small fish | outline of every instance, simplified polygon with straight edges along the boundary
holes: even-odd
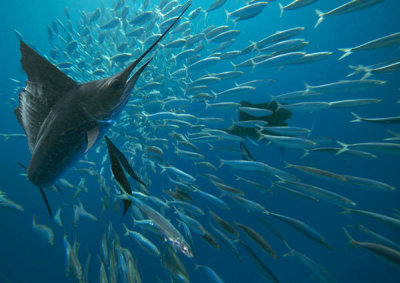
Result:
[[[357,51],[365,50],[369,50],[379,48],[387,47],[391,46],[400,45],[400,32],[398,32],[373,40],[368,42],[357,46],[352,48],[341,48],[337,49],[345,53],[338,59],[340,60],[348,56],[354,52]]]
[[[47,241],[50,245],[54,245],[54,233],[51,228],[45,225],[36,223],[35,217],[33,217],[32,226],[33,230],[34,230],[41,234]]]
[[[277,258],[277,256],[275,252],[269,243],[256,231],[252,228],[240,223],[236,222],[234,223],[243,231],[256,243],[263,249],[263,251],[272,256],[272,258],[276,260]]]
[[[7,200],[6,193],[0,190],[0,208],[6,208],[19,211],[24,211],[24,208],[20,205],[8,199]]]
[[[214,270],[209,267],[204,265],[200,265],[196,264],[195,267],[195,269],[199,269],[199,268],[203,270],[207,273],[208,277],[210,280],[209,282],[221,283],[225,283],[224,282],[220,277]]]
[[[221,7],[225,4],[227,0],[215,0],[206,11],[207,12],[209,12],[217,9]]]
[[[369,122],[387,124],[395,124],[400,123],[400,116],[389,117],[379,118],[365,118],[361,117],[355,113],[353,112],[350,113],[356,118],[356,119],[349,121],[352,122],[361,122],[361,121],[365,122]]]
[[[173,174],[177,177],[180,178],[185,181],[190,182],[195,182],[196,180],[194,177],[183,171],[175,167],[171,166],[166,166],[159,164],[159,165],[162,169],[161,174],[168,170],[169,173]]]
[[[290,250],[289,252],[283,255],[283,257],[292,256],[296,257],[297,259],[310,269],[315,276],[317,281],[321,282],[330,283],[336,282],[332,276],[329,271],[328,271],[322,266],[309,257],[297,251],[292,248],[285,242],[285,243],[288,247]]]
[[[348,180],[342,175],[341,175],[328,171],[313,167],[299,165],[291,164],[287,162],[284,163],[286,164],[285,168],[294,168],[301,171],[314,176],[325,179],[331,180],[344,182]]]
[[[280,281],[268,266],[267,267],[264,263],[249,246],[242,241],[240,239],[239,242],[244,249],[246,250],[250,257],[250,258],[254,263],[256,267],[263,276],[269,281],[275,283],[279,283]]]
[[[273,216],[273,217],[286,223],[296,230],[315,242],[320,244],[331,250],[333,249],[331,246],[321,234],[310,226],[304,222],[294,218],[283,215],[270,212],[264,212],[268,215]]]
[[[238,21],[243,20],[250,19],[256,16],[261,13],[268,4],[268,2],[262,1],[261,2],[257,2],[252,4],[249,4],[236,10],[232,12],[225,11],[226,15],[226,22],[228,22],[230,18],[235,18],[234,21]]]
[[[354,66],[350,65],[349,68],[353,69],[355,71],[352,73],[347,75],[346,77],[349,77],[359,73],[364,72],[365,73],[361,79],[363,80],[369,78],[373,74],[386,73],[399,72],[400,70],[400,61],[395,61],[397,62],[376,66],[372,66],[366,67],[362,65]]]
[[[346,144],[342,142],[338,141],[337,142],[338,144],[342,146],[342,147],[336,154],[338,155],[350,149],[358,149],[370,151],[380,152],[392,154],[400,154],[400,144],[394,143],[371,142],[362,143]]]
[[[160,252],[158,248],[149,240],[141,234],[135,231],[129,230],[124,224],[125,232],[126,230],[125,236],[129,236],[133,237],[140,246],[147,252],[151,255],[153,255],[157,257],[160,255]]]
[[[170,242],[173,247],[183,253],[186,257],[192,258],[193,254],[190,247],[186,242],[184,238],[178,230],[166,219],[159,213],[143,202],[136,198],[129,195],[127,195],[143,212],[149,218],[150,218],[164,236],[167,241]]]
[[[315,197],[319,199],[324,200],[333,204],[341,206],[356,206],[357,204],[353,201],[341,195],[325,189],[315,186],[295,181],[287,180],[279,176],[276,176],[281,180],[277,183],[289,184],[289,185],[298,189],[305,193]]]
[[[260,131],[260,139],[265,139],[270,142],[274,143],[282,147],[289,148],[302,148],[300,149],[309,148],[315,146],[317,143],[309,139],[298,137],[280,136],[276,136],[264,134],[263,135]]]
[[[374,219],[391,227],[396,229],[400,229],[400,219],[377,213],[370,211],[365,210],[351,209],[347,208],[341,213],[343,214],[352,213],[361,215]]]
[[[385,259],[397,267],[400,267],[400,251],[391,248],[381,244],[379,244],[368,242],[361,242],[354,240],[347,230],[347,229],[343,227],[343,229],[345,233],[349,240],[350,244],[354,246],[358,246],[370,251],[379,256]]]
[[[120,24],[120,19],[116,17],[112,19],[106,23],[100,26],[100,29],[104,30],[109,29],[111,29],[115,27]]]
[[[279,2],[280,12],[280,17],[282,17],[284,11],[287,10],[293,10],[301,8],[314,3],[315,2],[319,0],[294,0],[294,1],[290,3],[285,6],[284,6],[280,3]]]
[[[382,101],[382,99],[375,99],[371,98],[371,99],[366,98],[364,99],[355,99],[343,100],[331,102],[329,102],[329,107],[332,108],[338,108],[357,107],[371,104],[375,104],[378,103]]]
[[[319,17],[317,22],[314,27],[315,28],[326,18],[324,17],[331,16],[340,15],[356,11],[361,9],[366,8],[384,1],[385,0],[352,0],[344,4],[325,13],[317,9],[315,11],[318,16]]]

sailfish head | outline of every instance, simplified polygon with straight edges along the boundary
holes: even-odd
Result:
[[[107,78],[101,80],[93,81],[80,85],[80,91],[88,100],[88,112],[94,117],[101,120],[112,120],[122,111],[128,100],[131,92],[140,75],[150,62],[152,59],[149,60],[144,64],[131,76],[132,71],[138,66],[141,61],[168,33],[191,5],[191,1],[188,1],[180,15],[163,34],[134,61],[125,68],[116,74]]]

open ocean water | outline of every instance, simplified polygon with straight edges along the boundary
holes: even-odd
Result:
[[[122,249],[128,249],[143,282],[218,282],[202,268],[195,269],[196,263],[209,267],[225,282],[268,282],[251,256],[238,240],[218,226],[210,214],[210,209],[231,224],[237,222],[253,228],[267,241],[278,256],[275,260],[237,226],[241,239],[273,273],[282,282],[400,282],[399,257],[391,262],[362,247],[351,245],[342,228],[346,227],[356,241],[378,244],[377,239],[357,229],[361,225],[400,245],[400,226],[392,223],[400,220],[400,180],[399,149],[385,152],[365,149],[361,150],[375,154],[376,158],[366,158],[343,153],[311,153],[303,159],[304,149],[282,146],[242,135],[246,147],[254,159],[289,173],[305,183],[342,195],[356,203],[355,209],[374,212],[391,217],[392,224],[356,213],[340,213],[350,206],[331,202],[314,195],[319,201],[305,199],[271,185],[279,180],[275,174],[268,175],[220,165],[220,160],[242,160],[243,156],[249,157],[239,142],[226,139],[205,143],[195,142],[193,133],[204,132],[208,129],[227,129],[237,120],[239,111],[206,109],[204,100],[189,92],[184,83],[204,75],[232,71],[234,65],[258,55],[257,50],[229,59],[221,59],[215,64],[196,70],[189,65],[212,54],[218,43],[202,39],[189,49],[205,45],[193,53],[201,55],[189,63],[170,59],[186,48],[163,49],[160,45],[146,58],[155,57],[138,81],[127,106],[107,134],[126,156],[135,171],[147,185],[148,194],[163,201],[172,200],[165,192],[178,190],[168,177],[184,183],[182,179],[170,173],[163,173],[157,164],[174,166],[196,178],[192,185],[221,199],[229,205],[230,210],[221,209],[194,191],[181,191],[180,197],[189,195],[192,201],[182,198],[202,209],[205,215],[186,213],[197,220],[219,242],[219,248],[213,247],[191,228],[195,258],[187,258],[180,251],[175,252],[186,272],[166,259],[165,253],[175,254],[168,243],[159,236],[132,224],[133,208],[123,217],[119,186],[111,174],[109,159],[104,139],[99,139],[84,159],[95,163],[80,162],[62,176],[73,187],[57,182],[64,194],[45,189],[54,214],[61,207],[62,227],[50,218],[38,189],[28,181],[17,161],[28,166],[31,155],[25,137],[6,135],[24,132],[13,112],[18,105],[18,94],[25,85],[27,78],[21,67],[19,43],[15,30],[21,34],[24,41],[53,63],[71,62],[72,66],[63,70],[80,83],[113,75],[139,56],[146,38],[156,32],[163,19],[158,8],[160,2],[185,2],[150,0],[144,11],[154,11],[148,21],[135,25],[127,23],[141,12],[145,1],[122,1],[121,8],[116,8],[117,2],[108,0],[2,1],[0,12],[1,25],[0,66],[0,134],[0,189],[8,199],[23,207],[23,211],[11,208],[0,201],[0,282],[141,282],[126,277],[127,256]],[[195,0],[178,24],[188,20],[188,14],[197,8],[203,9],[183,31],[167,35],[162,45],[179,38],[189,39],[211,26],[229,25],[229,30],[241,31],[233,44],[214,56],[219,57],[227,52],[244,48],[276,32],[295,27],[304,27],[304,31],[291,38],[301,38],[310,42],[300,50],[309,53],[324,51],[333,52],[326,58],[317,62],[268,67],[261,66],[237,68],[244,73],[236,79],[223,79],[202,91],[211,95],[253,80],[273,79],[267,83],[255,85],[256,89],[237,98],[234,102],[245,100],[255,103],[269,102],[279,95],[294,91],[305,91],[305,83],[313,86],[333,83],[343,80],[361,80],[363,73],[346,78],[353,71],[348,65],[384,66],[400,61],[400,40],[387,47],[358,51],[340,60],[341,48],[353,47],[384,36],[400,32],[400,3],[396,0],[386,0],[366,8],[340,15],[328,16],[314,29],[318,17],[314,10],[329,11],[347,2],[320,0],[302,8],[285,11],[280,18],[279,2],[287,6],[291,1],[273,0],[256,16],[240,21],[226,20],[225,10],[232,12],[246,5],[244,0],[228,0],[221,8],[205,13],[213,0]],[[399,138],[389,141],[382,141],[400,132],[399,120],[390,123],[354,122],[351,111],[369,119],[400,116],[400,75],[398,66],[394,71],[373,74],[367,79],[385,81],[381,85],[362,89],[357,92],[342,88],[316,96],[280,101],[282,109],[288,104],[310,102],[330,102],[348,99],[372,98],[381,99],[379,103],[335,109],[331,107],[313,111],[293,111],[287,122],[289,126],[311,129],[304,137],[315,142],[314,147],[340,147],[336,141],[348,144],[371,142],[399,143]],[[213,174],[229,185],[243,191],[246,199],[257,202],[269,211],[301,220],[323,236],[332,248],[319,244],[283,221],[239,204],[215,187],[205,173]],[[340,180],[324,179],[285,166],[285,162],[327,170],[338,174],[367,178],[388,184],[396,189],[392,191],[348,184],[346,177]],[[197,146],[204,159],[217,167],[215,171],[177,153],[176,145],[181,150],[193,150],[179,143],[176,131]],[[124,225],[141,233],[155,244],[162,253],[158,256],[150,255],[131,237],[125,237]],[[282,240],[256,218],[268,220],[271,226],[282,234],[291,247],[317,264],[313,267],[301,261],[301,257],[285,256],[289,250]],[[175,118],[188,122],[190,126],[174,121],[159,121],[145,116],[163,111],[191,114],[194,118]],[[149,201],[145,202],[162,214],[188,239],[172,205],[167,209]],[[210,223],[224,233],[238,249],[242,261],[233,255],[216,234]],[[54,231],[54,245],[50,244],[44,234],[32,227],[33,219]],[[97,220],[73,216],[80,202]],[[132,53],[132,58],[121,64],[109,58],[119,53]],[[235,174],[271,189],[271,193],[236,179]],[[64,239],[76,247],[75,261],[69,259]],[[146,27],[144,34],[134,37],[125,36],[128,32],[140,26]],[[108,29],[100,28],[106,21],[118,17],[118,26]],[[189,68],[187,75],[177,79],[170,74],[181,68]],[[78,46],[68,54],[66,47],[74,39]],[[100,281],[102,263],[108,281]],[[221,118],[218,123],[199,119],[207,117]],[[139,88],[152,81],[160,83],[151,88]],[[187,100],[166,103],[168,96]],[[100,12],[99,18],[89,21],[98,7]],[[131,188],[139,190],[138,184],[130,177]],[[93,75],[96,69],[103,69],[104,75]],[[209,104],[228,100],[218,99],[209,99]],[[58,49],[58,57],[51,57],[53,49]],[[99,42],[101,34],[105,35],[104,42]],[[124,6],[128,14],[122,17]],[[156,26],[147,28],[153,20]],[[77,260],[83,270],[80,275]],[[64,14],[67,7],[70,19]],[[53,39],[49,39],[49,28]]]

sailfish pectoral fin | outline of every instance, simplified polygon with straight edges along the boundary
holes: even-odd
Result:
[[[116,180],[124,192],[130,195],[132,195],[132,191],[129,182],[126,177],[122,167],[117,156],[113,147],[114,146],[115,147],[108,138],[109,137],[105,136],[106,141],[110,158],[112,172]],[[127,199],[124,199],[124,209],[123,214],[125,215],[130,206],[132,201]]]
[[[109,152],[111,148],[113,152],[113,153],[122,165],[128,174],[134,179],[141,184],[146,187],[146,184],[139,178],[130,165],[127,159],[111,141],[106,135],[105,137],[106,141],[108,146],[109,146]]]
[[[49,204],[48,200],[44,191],[42,187],[38,187],[42,196],[43,199],[45,203],[49,213],[49,214],[52,219],[53,213],[52,215],[52,211]]]

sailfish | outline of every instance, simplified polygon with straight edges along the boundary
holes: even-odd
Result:
[[[73,166],[94,144],[102,138],[126,105],[134,86],[140,75],[152,59],[147,60],[131,77],[132,72],[146,55],[162,40],[191,5],[191,1],[188,1],[180,15],[159,38],[134,61],[121,71],[107,78],[88,82],[80,84],[72,79],[22,41],[20,40],[21,64],[28,77],[25,89],[18,95],[19,103],[14,112],[27,137],[29,149],[32,155],[27,171],[29,182],[38,187],[45,202],[51,218],[52,212],[43,188],[53,185],[63,173]]]

